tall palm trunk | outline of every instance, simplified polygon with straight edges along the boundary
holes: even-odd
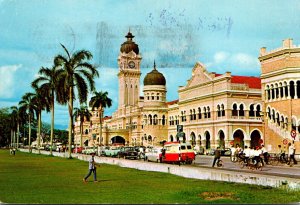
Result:
[[[83,137],[82,135],[83,131],[83,123],[84,122],[80,121],[80,147],[84,146],[83,145],[82,143]]]
[[[71,158],[71,142],[72,138],[73,122],[73,87],[71,86],[69,90],[69,102],[68,104],[70,121],[69,122],[69,144],[68,154],[69,156],[67,157]]]
[[[38,152],[40,155],[40,147],[41,133],[41,110],[39,110],[38,117],[38,145],[37,143],[38,148]]]
[[[13,134],[13,146],[15,149],[16,145],[16,131],[14,129]]]
[[[29,129],[28,127],[29,131],[29,143],[28,141],[29,145],[29,153],[31,153],[32,152],[31,147],[31,117],[29,113]]]
[[[19,147],[19,142],[20,132],[19,128],[20,130],[20,124],[18,121],[17,126],[17,150]]]
[[[52,97],[51,102],[52,100],[51,105],[51,127],[50,142],[50,155],[52,155],[53,140],[54,130],[54,93],[52,90]]]
[[[12,148],[13,138],[13,129],[11,127],[11,137],[10,144],[10,148]]]
[[[100,134],[99,139],[99,146],[101,146],[102,132],[102,115],[103,109],[102,111],[102,106],[99,107],[99,113],[100,125],[99,136]]]

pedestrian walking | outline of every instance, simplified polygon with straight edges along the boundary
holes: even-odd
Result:
[[[291,164],[291,160],[293,160],[294,164],[297,164],[297,162],[294,157],[296,149],[295,151],[294,141],[292,145],[289,141],[288,146],[289,144],[288,150],[289,160],[287,164],[290,165]]]
[[[218,159],[219,160],[220,160],[221,154],[220,147],[216,147],[218,148],[216,149],[214,154],[215,154],[212,167],[214,167],[214,166]]]
[[[87,182],[87,179],[91,174],[93,171],[94,177],[94,182],[99,182],[97,181],[96,170],[95,162],[94,158],[95,154],[94,152],[90,154],[92,155],[92,156],[90,160],[89,161],[89,171],[88,173],[83,179],[84,182]]]

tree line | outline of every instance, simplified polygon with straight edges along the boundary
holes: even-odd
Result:
[[[41,146],[40,141],[42,125],[42,111],[51,112],[50,141],[50,153],[52,156],[52,151],[54,135],[54,121],[55,103],[63,105],[67,105],[69,113],[68,138],[68,154],[71,159],[71,147],[74,134],[74,120],[80,119],[81,147],[82,141],[83,123],[85,119],[89,120],[90,114],[87,104],[88,93],[91,92],[95,95],[89,100],[89,106],[94,110],[98,110],[100,121],[99,145],[102,137],[102,121],[104,109],[112,105],[112,101],[108,96],[108,92],[97,92],[95,86],[95,78],[100,76],[96,66],[88,62],[94,57],[88,50],[81,50],[70,53],[65,46],[61,44],[64,54],[58,54],[54,58],[52,67],[41,67],[38,72],[39,76],[30,84],[34,91],[25,93],[22,97],[17,106],[13,106],[8,109],[1,109],[0,116],[4,120],[0,122],[0,129],[2,125],[11,125],[3,130],[10,129],[11,138],[4,139],[2,133],[0,133],[0,143],[5,144],[19,144],[20,132],[20,127],[24,128],[26,126],[28,129],[28,142],[29,150],[31,153],[32,125],[35,120],[37,125],[38,148]],[[73,108],[73,101],[78,100],[81,106],[78,108]],[[8,118],[4,117],[8,114]]]

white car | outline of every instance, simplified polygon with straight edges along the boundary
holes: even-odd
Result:
[[[145,158],[144,160],[150,161],[159,162],[159,158],[160,160],[159,156],[161,152],[161,148],[154,148],[152,149],[151,149],[147,152],[145,154]]]

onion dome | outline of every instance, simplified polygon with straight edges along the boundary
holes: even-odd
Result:
[[[127,41],[122,44],[120,50],[123,54],[125,52],[126,54],[132,51],[136,53],[137,54],[139,54],[139,49],[137,44],[133,41],[132,40],[134,37],[130,31],[129,31],[127,35],[125,36],[127,39]]]
[[[144,79],[144,86],[151,85],[161,85],[165,86],[166,84],[166,82],[165,78],[162,73],[161,73],[156,70],[156,65],[154,60],[154,67],[152,71],[148,73],[147,74]]]

